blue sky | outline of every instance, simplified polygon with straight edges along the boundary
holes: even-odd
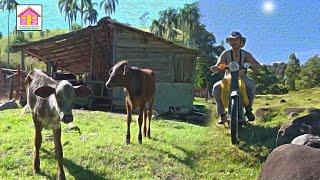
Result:
[[[314,54],[320,54],[320,0],[273,0],[274,6],[274,11],[268,14],[261,10],[265,0],[201,0],[199,5],[202,15],[201,20],[207,27],[211,31],[215,34],[218,42],[224,40],[232,30],[238,30],[247,38],[247,42],[245,49],[249,50],[257,59],[263,63],[270,63],[280,61],[286,61],[290,53],[295,52],[302,62]],[[230,46],[226,45],[227,49]]]
[[[270,13],[265,13],[262,9],[262,5],[266,0],[200,0],[199,5],[201,16],[201,22],[206,25],[209,31],[213,32],[217,39],[218,44],[233,30],[237,30],[247,37],[247,42],[245,49],[249,50],[260,62],[267,64],[280,61],[287,61],[288,54],[295,52],[302,62],[314,54],[320,54],[320,0],[302,0],[304,1],[292,0],[288,1],[282,0],[267,0],[273,2],[275,10]],[[177,8],[181,7],[185,4],[195,2],[195,0],[119,0],[119,4],[115,13],[112,17],[123,23],[128,23],[134,26],[144,26],[148,27],[153,19],[158,17],[158,12],[169,7]],[[49,29],[54,28],[67,29],[67,24],[63,15],[59,12],[57,4],[58,0],[18,0],[19,3],[28,4],[28,3],[39,4],[43,4],[43,29]],[[0,10],[0,30],[3,34],[7,34],[7,13]],[[10,26],[12,30],[15,25],[15,17],[11,15]],[[144,24],[138,19],[144,14],[148,15]],[[99,10],[99,19],[104,15],[104,10]],[[95,2],[100,2],[100,0],[92,0]],[[225,47],[230,48],[226,43]]]

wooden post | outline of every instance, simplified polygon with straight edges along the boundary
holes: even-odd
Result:
[[[18,77],[17,85],[16,90],[16,99],[15,97],[16,100],[20,99],[20,89],[21,91],[20,87],[21,79],[21,74],[20,67],[18,67],[17,75]]]
[[[9,82],[9,99],[10,101],[13,97],[13,82],[14,78],[15,77],[11,76]]]
[[[48,76],[52,76],[52,63],[51,59],[48,59],[47,63],[47,67],[46,68],[47,74]]]
[[[93,31],[91,28],[90,41],[90,60],[91,58],[90,67],[90,80],[94,80],[93,77],[94,67],[93,62],[94,64],[94,56],[93,58],[94,49],[93,45],[94,41],[93,36],[94,36]]]
[[[20,60],[20,69],[23,71],[25,71],[25,50],[24,49],[20,51],[21,55]]]
[[[52,66],[52,70],[51,77],[54,77],[54,75],[57,71],[57,67],[53,65]]]

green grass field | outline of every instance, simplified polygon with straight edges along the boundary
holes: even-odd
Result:
[[[196,125],[180,121],[161,119],[154,120],[152,124],[151,139],[143,139],[143,145],[138,144],[137,137],[137,116],[133,116],[134,121],[131,128],[132,132],[130,145],[124,145],[126,126],[125,115],[102,112],[74,110],[74,123],[81,128],[82,133],[72,132],[65,132],[67,126],[63,124],[62,140],[64,153],[64,165],[67,179],[247,179],[256,179],[260,169],[270,150],[275,147],[275,141],[278,125],[290,120],[283,112],[286,107],[319,107],[315,98],[320,93],[320,89],[310,89],[279,96],[274,95],[256,96],[255,109],[269,106],[275,109],[271,119],[263,120],[257,120],[241,129],[239,146],[231,145],[229,130],[222,126],[217,126],[214,105],[206,102],[202,99],[196,99],[194,103],[205,106],[205,111],[210,114],[209,123]],[[23,114],[22,109],[0,111],[0,153],[1,157],[0,166],[0,178],[5,179],[54,179],[56,175],[56,162],[53,150],[52,131],[43,130],[43,143],[40,153],[42,174],[34,175],[32,170],[33,156],[33,140],[34,128],[30,114]],[[280,103],[279,99],[286,99],[287,103]]]

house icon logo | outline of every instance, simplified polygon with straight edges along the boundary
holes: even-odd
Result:
[[[17,30],[20,31],[41,31],[42,29],[42,5],[17,5]]]

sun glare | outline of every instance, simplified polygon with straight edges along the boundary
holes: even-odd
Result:
[[[275,8],[275,6],[273,2],[271,1],[265,1],[263,4],[262,8],[264,13],[269,14],[273,12]]]

